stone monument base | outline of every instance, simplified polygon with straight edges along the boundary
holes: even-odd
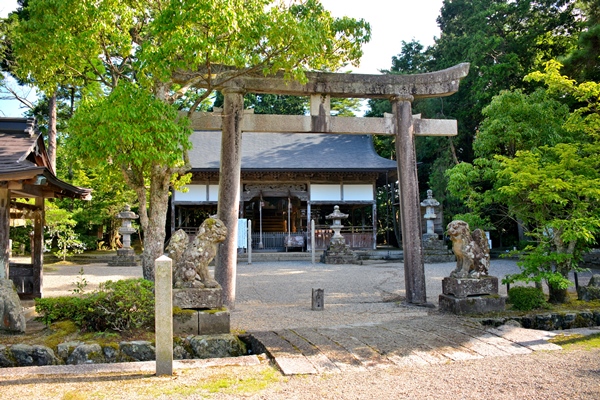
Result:
[[[454,254],[448,248],[446,244],[443,240],[438,239],[438,235],[432,235],[424,234],[423,237],[423,247],[424,263],[431,263],[454,262],[456,259]]]
[[[215,310],[198,310],[186,309],[176,313],[173,317],[173,331],[175,334],[190,335],[205,335],[226,334],[230,334],[230,313],[227,309]]]
[[[321,262],[327,264],[362,264],[357,255],[344,243],[339,242],[337,243],[332,243],[328,249],[324,251],[321,257]]]
[[[479,278],[461,278],[447,277],[442,280],[442,293],[448,295],[453,295],[458,298],[465,298],[470,296],[474,296],[496,294],[498,293],[498,278],[493,276],[483,276]]]
[[[173,289],[173,306],[183,309],[199,309],[197,310],[205,309],[219,309],[223,307],[222,292],[222,287],[216,288],[193,288]]]
[[[498,295],[498,278],[493,276],[483,276],[479,278],[463,278],[447,277],[442,280],[442,293],[439,297],[439,306],[440,310],[454,313],[455,314],[477,314],[490,312],[505,311],[506,298]]]
[[[117,249],[117,255],[110,261],[108,263],[109,266],[137,266],[138,264],[136,260],[135,251],[132,249]]]
[[[441,294],[439,297],[439,306],[440,310],[454,313],[455,314],[478,314],[492,312],[505,311],[505,306],[506,298],[498,295],[497,294],[459,298],[452,295]]]

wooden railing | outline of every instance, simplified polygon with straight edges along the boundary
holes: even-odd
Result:
[[[259,232],[253,230],[252,235],[252,246],[253,250],[282,251],[286,249],[296,251],[311,251],[310,232],[291,233],[294,244],[287,240],[289,235],[287,232],[262,232],[262,248],[259,245],[261,237]],[[353,249],[373,249],[373,228],[369,226],[350,226],[342,228],[341,232],[345,239],[347,245]],[[315,227],[315,250],[325,250],[329,245],[333,232],[328,225],[320,225]],[[180,227],[191,235],[197,234],[197,228],[187,227]],[[299,240],[298,236],[302,236],[302,241]],[[302,242],[302,246],[295,245]]]
[[[373,246],[373,231],[371,227],[343,227],[341,233],[344,237],[346,244],[353,249],[371,249]],[[329,246],[331,238],[333,235],[333,231],[327,226],[317,226],[315,229],[315,250],[325,250]],[[308,241],[307,249],[311,249],[310,237]]]

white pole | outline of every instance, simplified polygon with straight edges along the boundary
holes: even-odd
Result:
[[[262,227],[262,213],[263,203],[262,192],[260,196],[259,211],[259,242],[258,247],[259,249],[263,249],[264,244],[263,246]]]
[[[311,232],[311,253],[312,263],[314,266],[315,262],[315,221],[313,220],[311,220],[311,224],[310,228]]]
[[[247,233],[247,242],[248,261],[248,265],[252,264],[252,221],[249,219],[247,223],[248,224]]]

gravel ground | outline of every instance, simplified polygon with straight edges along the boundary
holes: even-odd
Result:
[[[547,399],[600,399],[600,349],[538,352],[523,356],[500,357],[411,368],[390,367],[315,376],[282,377],[267,361],[255,367],[219,367],[178,371],[173,377],[156,377],[141,373],[13,378],[0,378],[1,398],[72,399],[104,398],[117,399],[196,399],[205,398],[228,399],[250,398],[255,399]],[[302,261],[238,265],[237,307],[232,312],[232,328],[249,331],[307,326],[330,326],[375,323],[405,318],[424,317],[430,309],[402,305],[404,275],[401,263],[371,262],[363,266],[310,264]],[[79,273],[78,267],[59,267],[44,274],[45,296],[71,293]],[[84,266],[84,276],[90,289],[103,280],[141,276],[141,268],[118,268],[99,265]],[[441,291],[441,281],[454,267],[454,263],[426,265],[428,301],[437,305],[437,296]],[[490,273],[502,278],[505,274],[518,271],[513,260],[493,260]],[[310,311],[311,288],[322,288],[325,292],[325,311]],[[584,275],[579,278],[583,284],[589,278]],[[505,286],[500,286],[500,293],[505,295]]]
[[[261,393],[248,397],[254,399],[433,399],[580,399],[600,399],[600,350],[591,351],[549,352],[536,353],[526,356],[503,357],[428,366],[404,370],[394,368],[325,376],[293,377],[286,382]],[[239,396],[223,395],[215,398],[224,399],[240,398]]]

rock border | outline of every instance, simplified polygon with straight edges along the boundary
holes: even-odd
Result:
[[[537,314],[530,314],[522,316],[515,316],[491,318],[479,318],[477,319],[482,325],[496,327],[503,325],[510,321],[514,321],[520,324],[524,328],[550,331],[600,326],[600,311],[582,310],[583,311],[561,312],[552,312]]]
[[[10,345],[0,345],[0,368],[55,365],[73,365],[126,362],[147,361],[155,361],[155,348],[151,341],[136,341],[104,344],[75,341],[60,343],[55,351],[49,347],[41,345],[18,344]],[[174,341],[174,359],[178,360],[189,359],[202,359],[232,357],[247,355],[246,345],[238,336],[229,334],[207,335],[190,336]]]

